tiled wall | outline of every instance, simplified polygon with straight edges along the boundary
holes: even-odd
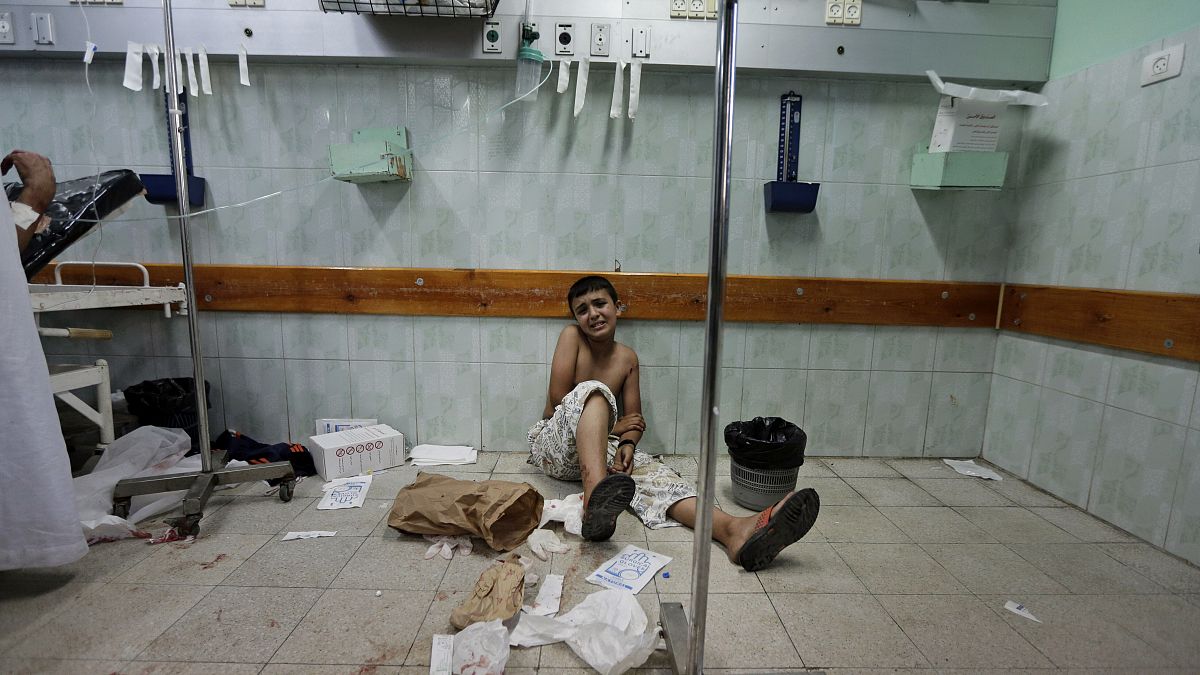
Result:
[[[704,272],[706,265],[712,110],[712,75],[646,71],[637,121],[608,119],[612,73],[593,67],[588,107],[574,120],[570,98],[545,88],[535,104],[488,115],[512,96],[513,69],[253,64],[254,88],[239,87],[231,66],[215,64],[215,97],[191,99],[196,171],[209,180],[212,204],[227,204],[276,190],[317,183],[326,175],[327,147],[362,126],[407,125],[416,152],[414,183],[357,186],[331,181],[293,191],[272,201],[194,219],[199,262],[610,270],[617,258],[625,271]],[[746,274],[1000,281],[1004,272],[1012,193],[916,193],[906,186],[912,147],[929,136],[938,98],[927,84],[744,76],[738,82],[729,272]],[[507,451],[523,447],[525,428],[542,412],[554,339],[565,321],[212,313],[205,316],[209,378],[217,390],[213,420],[267,440],[304,438],[316,416],[378,416],[425,442],[464,442]],[[976,456],[981,449],[995,339],[992,331],[734,324],[725,333],[722,419],[781,413],[809,430],[813,454]],[[0,101],[0,134],[6,142],[50,154],[62,176],[85,173],[93,161],[88,130],[105,164],[168,169],[159,95],[119,89],[120,69],[113,63],[92,68],[97,112],[82,92],[81,64],[0,61],[0,81],[18,82],[16,95]],[[645,445],[655,451],[697,453],[703,337],[701,323],[623,322],[619,337],[639,351],[650,432]],[[185,321],[136,312],[105,312],[90,321],[116,327],[117,340],[83,347],[112,361],[118,385],[187,372]],[[804,95],[800,179],[823,181],[815,215],[764,215],[761,183],[774,177],[779,96],[791,89]],[[178,260],[177,237],[161,219],[115,224],[73,248],[69,257],[88,259],[98,242],[100,259]],[[1019,147],[1020,117],[1015,116],[1003,143],[1012,151]],[[161,217],[162,208],[139,204],[128,217]],[[77,345],[47,340],[49,354],[78,351]],[[80,317],[50,317],[47,322],[84,322]]]
[[[1200,26],[1044,85],[1052,104],[1028,113],[1022,144],[1022,185],[1017,194],[1019,209],[1007,271],[1008,282],[1200,293],[1200,79],[1200,69],[1185,63],[1183,76],[1142,89],[1137,81],[1143,55],[1183,41],[1189,54],[1200,54]],[[984,451],[984,457],[1077,505],[1175,553],[1200,563],[1200,370],[1196,363],[1002,333],[997,344]]]

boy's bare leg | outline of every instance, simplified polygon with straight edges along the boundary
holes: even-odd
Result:
[[[714,507],[712,537],[724,546],[731,561],[736,563],[738,554],[742,546],[754,531],[758,514],[745,517],[735,517]],[[667,512],[667,515],[691,529],[695,527],[698,498],[693,497],[675,502]]]
[[[610,409],[604,395],[597,391],[592,393],[585,402],[576,431],[576,445],[580,466],[583,485],[583,503],[585,510],[594,487],[607,475],[607,450]]]

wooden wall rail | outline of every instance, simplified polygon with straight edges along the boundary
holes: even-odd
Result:
[[[564,295],[570,284],[586,272],[462,269],[375,268],[196,265],[197,299],[202,310],[228,311],[569,318]],[[730,276],[724,314],[730,321],[753,322],[993,327],[1000,284],[781,277]],[[707,277],[698,274],[605,273],[618,289],[629,319],[704,320]],[[153,285],[178,283],[183,277],[179,264],[147,264]],[[139,284],[138,273],[119,268],[96,268],[98,284]],[[92,269],[75,266],[63,272],[65,283],[91,284]],[[38,281],[50,281],[52,269],[40,274]]]
[[[1005,286],[1000,324],[1001,329],[1167,356],[1192,361],[1200,361],[1200,295],[1160,293],[1029,285]]]
[[[1200,362],[1200,295],[1175,294],[1045,286],[981,283],[749,276],[734,276],[729,276],[724,316],[730,321],[745,322],[972,327],[1008,330]],[[197,265],[197,295],[202,310],[229,311],[503,317],[568,318],[564,294],[572,282],[587,272],[514,270]],[[706,285],[704,274],[605,273],[615,284],[627,308],[626,317],[635,319],[704,320]],[[174,284],[182,280],[182,268],[173,264],[147,264],[153,285]],[[140,284],[138,274],[122,268],[96,269],[99,284]],[[84,266],[64,271],[66,283],[91,284],[92,271]],[[40,282],[52,282],[52,267],[37,277]]]

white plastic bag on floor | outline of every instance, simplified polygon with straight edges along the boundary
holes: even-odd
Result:
[[[583,505],[581,492],[558,500],[545,500],[539,528],[543,528],[551,521],[564,522],[564,532],[576,535],[581,535],[581,525]]]
[[[654,650],[658,640],[658,627],[647,632],[648,620],[634,594],[620,590],[604,590],[590,595],[569,612],[557,618],[523,613],[509,638],[509,643],[514,646],[529,647],[565,641],[572,650],[591,667],[606,675],[616,675],[643,664]]]
[[[135,523],[171,509],[180,503],[186,491],[154,494],[134,497],[131,501],[129,517],[124,519],[111,515],[113,490],[118,481],[128,478],[152,476],[200,470],[200,455],[183,459],[191,446],[190,437],[181,430],[148,426],[139,428],[113,442],[104,453],[91,473],[74,479],[75,499],[84,533],[89,543],[105,540],[130,537],[135,530]]]
[[[472,624],[453,637],[452,672],[456,675],[503,675],[510,652],[508,632],[500,619]]]

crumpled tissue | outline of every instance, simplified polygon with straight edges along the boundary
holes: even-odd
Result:
[[[521,610],[526,613],[541,616],[552,616],[559,611],[564,577],[557,574],[547,574],[536,598],[533,605],[524,605]]]
[[[529,535],[527,542],[532,553],[544,562],[549,559],[548,553],[567,553],[571,548],[566,544],[561,542],[557,536],[552,530],[544,529],[538,529]]]
[[[633,594],[618,590],[603,590],[589,596],[571,611],[560,617],[549,617],[523,613],[508,640],[511,646],[531,647],[565,641],[572,650],[590,666],[604,675],[617,675],[644,663],[657,646],[659,634],[657,626],[647,631],[648,621],[644,612]]]
[[[565,531],[570,534],[581,535],[581,526],[583,506],[582,493],[578,493],[559,500],[545,500],[539,527],[543,528],[551,521],[563,522]]]
[[[458,675],[503,675],[510,652],[508,632],[500,619],[471,624],[456,635],[453,640],[452,672]]]
[[[468,555],[472,553],[473,545],[469,536],[425,535],[424,539],[434,543],[426,551],[424,559],[428,560],[440,554],[442,558],[449,560],[453,558],[456,548],[460,555]]]

